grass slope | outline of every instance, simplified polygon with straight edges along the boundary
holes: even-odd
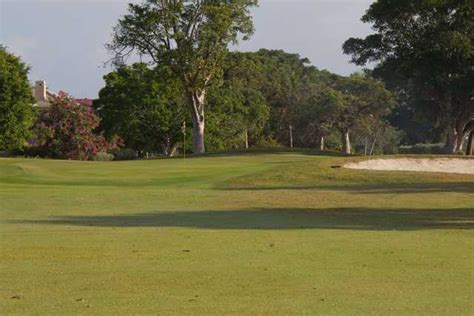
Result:
[[[474,271],[473,266],[474,180],[472,176],[334,169],[329,167],[347,162],[347,158],[314,156],[295,153],[257,154],[168,160],[101,163],[18,159],[0,159],[0,313],[5,314],[269,314],[414,314],[473,315]]]

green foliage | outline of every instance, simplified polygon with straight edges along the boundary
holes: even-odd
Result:
[[[23,147],[31,134],[30,129],[34,122],[36,112],[33,107],[34,101],[28,79],[28,68],[25,64],[21,62],[20,58],[8,53],[4,47],[0,45],[0,150],[19,148]]]
[[[129,4],[129,13],[120,19],[109,47],[114,52],[122,58],[126,49],[136,50],[143,55],[147,55],[158,64],[164,63],[171,66],[179,78],[194,88],[206,89],[210,83],[211,78],[218,78],[221,71],[219,65],[226,53],[228,44],[237,42],[239,33],[246,37],[253,33],[252,19],[248,8],[257,4],[255,0],[218,1],[213,0],[193,1],[161,1],[147,0],[141,4]]]
[[[310,81],[305,83],[302,90],[299,94],[299,102],[292,109],[291,119],[297,146],[304,147],[319,147],[322,151],[326,148],[331,149],[338,147],[345,152],[350,148],[350,137],[349,133],[357,139],[364,139],[366,148],[369,137],[373,147],[383,148],[388,146],[394,148],[398,145],[397,133],[385,122],[385,118],[397,104],[393,94],[388,91],[381,82],[359,75],[353,75],[347,78],[338,76],[326,77],[328,80],[312,79],[314,83]],[[342,147],[340,141],[334,141],[335,135],[343,136]],[[326,143],[327,139],[331,139],[330,143]],[[394,151],[386,148],[390,152]]]
[[[168,65],[183,85],[187,104],[191,113],[194,128],[193,132],[194,138],[193,148],[196,153],[204,153],[205,106],[208,89],[213,85],[219,84],[222,78],[222,63],[227,52],[228,43],[236,43],[240,33],[246,39],[254,30],[249,8],[257,4],[257,0],[244,0],[222,1],[211,0],[189,1],[182,0],[172,1],[147,0],[141,4],[129,4],[129,13],[122,18],[115,29],[114,36],[108,48],[120,57],[136,51],[151,58],[155,63]]]
[[[471,2],[466,0],[400,1],[379,0],[373,3],[362,20],[367,23],[371,23],[376,33],[363,39],[351,38],[344,43],[344,52],[351,55],[354,63],[361,65],[376,61],[380,62],[374,70],[374,75],[382,78],[396,91],[421,113],[431,118],[434,123],[441,126],[448,134],[447,151],[453,153],[462,145],[462,130],[474,114],[472,82],[474,81],[474,64],[472,51],[474,50],[474,13]]]
[[[364,119],[352,130],[353,140],[355,147],[355,152],[361,154],[367,155],[386,154],[397,154],[399,145],[400,144],[403,133],[396,129],[383,119],[376,119],[369,117]]]
[[[265,76],[262,82],[261,91],[266,98],[271,110],[267,133],[269,137],[276,139],[281,143],[288,146],[290,144],[289,135],[289,128],[292,123],[291,118],[291,113],[294,106],[299,103],[306,88],[306,84],[309,80],[309,73],[318,71],[313,67],[309,67],[309,60],[296,54],[290,54],[280,50],[273,51],[269,50],[261,50],[256,54],[262,64],[262,68]]]
[[[401,143],[404,145],[412,145],[423,142],[432,143],[441,142],[444,138],[444,130],[433,123],[433,117],[430,117],[430,112],[421,112],[419,108],[413,104],[414,100],[407,96],[405,97],[399,95],[400,103],[389,116],[388,119],[391,125],[396,127],[404,133],[401,136]]]
[[[348,130],[360,123],[364,118],[373,119],[378,119],[386,116],[390,114],[392,110],[397,104],[396,100],[393,94],[385,88],[382,82],[358,75],[352,75],[347,78],[342,78],[335,83],[335,89],[341,92],[346,98],[338,118],[338,127],[342,130]]]
[[[269,118],[264,130],[264,136],[278,141],[279,143],[289,145],[289,126],[291,123],[293,108],[297,105],[305,98],[309,91],[313,90],[312,85],[321,85],[330,82],[333,75],[324,71],[320,71],[309,65],[309,60],[298,55],[287,53],[281,50],[270,50],[262,49],[257,52],[249,53],[230,53],[226,59],[224,66],[224,76],[225,80],[237,80],[243,83],[247,87],[249,87],[261,93],[270,109]]]
[[[118,135],[122,138],[126,146],[140,152],[160,153],[164,155],[173,155],[182,139],[181,127],[186,119],[185,106],[181,84],[169,68],[165,66],[160,66],[154,69],[148,68],[146,64],[138,63],[129,66],[122,66],[115,71],[105,76],[105,86],[99,93],[99,99],[93,104],[101,120],[101,127],[105,132],[106,136]]]
[[[386,90],[381,82],[358,75],[345,78],[308,66],[309,61],[295,54],[289,54],[282,51],[261,50],[254,53],[229,53],[223,63],[223,84],[210,86],[206,96],[207,128],[206,147],[211,150],[222,150],[256,146],[269,140],[282,144],[289,144],[289,125],[294,127],[295,145],[299,147],[317,147],[324,136],[329,149],[340,149],[340,130],[362,130],[357,128],[369,122],[380,124],[396,104],[392,94]],[[105,77],[106,86],[100,93],[100,99],[94,104],[103,120],[102,127],[109,135],[119,134],[127,146],[141,152],[157,152],[157,148],[166,148],[162,152],[173,153],[178,144],[182,144],[182,124],[186,119],[183,97],[186,91],[169,67],[161,66],[152,70],[143,64],[122,67]],[[377,148],[383,147],[384,140],[379,138]]]
[[[346,153],[353,153],[349,137],[356,130],[365,131],[365,142],[367,142],[367,134],[371,134],[373,144],[376,144],[377,138],[377,132],[381,136],[379,131],[387,129],[384,120],[391,112],[397,104],[396,99],[392,93],[385,88],[383,83],[365,76],[356,74],[346,78],[342,78],[335,82],[335,89],[343,93],[344,97],[343,107],[339,111],[336,125],[340,132],[343,139],[343,144],[342,151]]]
[[[211,90],[208,100],[208,128],[207,147],[213,150],[219,150],[231,148],[241,148],[246,146],[246,140],[249,146],[251,146],[258,142],[262,135],[269,113],[269,108],[264,97],[257,89],[258,87],[248,85],[243,80],[235,77],[225,81],[223,86]]]
[[[292,121],[295,128],[295,137],[297,147],[319,147],[323,149],[324,144],[321,144],[321,138],[326,138],[335,131],[335,127],[341,111],[344,106],[344,97],[342,93],[325,85],[308,85],[305,94],[300,103],[295,106],[292,110]]]

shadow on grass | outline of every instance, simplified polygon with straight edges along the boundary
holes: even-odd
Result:
[[[304,190],[327,191],[342,191],[360,194],[388,194],[392,193],[396,194],[401,193],[440,193],[444,192],[455,193],[474,193],[474,182],[447,182],[443,183],[403,183],[391,184],[387,183],[373,184],[361,184],[319,185],[293,186],[256,186],[228,188],[225,188],[221,190],[238,191],[259,191],[282,190]]]
[[[116,227],[178,227],[216,229],[330,229],[355,230],[411,230],[434,229],[474,229],[474,209],[382,209],[360,208],[325,209],[264,209],[200,211],[174,211],[127,215],[93,216],[76,216],[60,217],[44,220],[15,221],[15,223],[78,226]]]

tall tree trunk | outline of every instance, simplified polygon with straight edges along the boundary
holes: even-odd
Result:
[[[244,135],[245,137],[245,148],[248,149],[249,147],[249,141],[248,134],[248,130],[246,130]]]
[[[293,148],[293,127],[291,123],[289,126],[290,146],[290,148]]]
[[[348,155],[352,154],[351,153],[351,150],[350,135],[348,130],[342,132],[342,142],[343,146],[342,148],[342,152]]]
[[[467,142],[466,155],[473,155],[474,139],[474,130],[469,133],[468,141]]]
[[[170,150],[169,153],[169,157],[174,157],[176,154],[178,147],[178,146],[179,145],[176,144],[172,145]]]
[[[196,154],[201,154],[205,153],[204,137],[205,129],[205,123],[204,108],[206,95],[206,91],[197,91],[196,90],[188,92],[188,99],[191,106],[192,113],[193,129],[193,152]]]
[[[321,136],[320,141],[320,151],[325,151],[325,136]]]
[[[449,127],[447,136],[447,140],[445,146],[445,153],[450,155],[455,154],[458,152],[461,147],[462,142],[463,134],[459,132],[457,128],[453,127]]]
[[[463,131],[464,127],[465,126],[459,125],[457,127],[457,144],[455,153],[463,152],[462,151],[464,139],[464,135],[465,135]]]
[[[369,138],[365,137],[364,152],[364,156],[367,156],[368,150],[368,139]]]
[[[205,152],[204,138],[205,124],[204,119],[194,118],[193,119],[193,150],[194,154],[204,154]]]
[[[162,143],[161,146],[161,154],[165,156],[169,156],[169,140],[168,138],[168,142]],[[148,153],[146,153],[147,158],[148,160]]]
[[[370,152],[370,154],[368,155],[372,156],[374,152],[377,139],[376,137],[375,137],[372,144]]]

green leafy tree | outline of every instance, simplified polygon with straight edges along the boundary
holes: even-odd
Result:
[[[301,92],[305,90],[305,84],[307,80],[306,74],[310,68],[308,59],[302,58],[297,54],[292,54],[279,50],[261,50],[256,53],[262,65],[263,72],[265,76],[262,82],[261,91],[266,98],[271,110],[270,118],[267,132],[270,138],[274,138],[283,144],[289,145],[293,142],[290,139],[290,130],[294,124],[291,120],[291,114],[295,105],[300,103],[301,99]]]
[[[269,119],[266,125],[264,132],[265,138],[272,139],[276,139],[279,143],[289,145],[290,143],[290,126],[296,124],[291,118],[294,107],[302,102],[306,96],[311,85],[329,82],[331,76],[328,72],[320,71],[309,65],[309,60],[305,58],[301,58],[298,54],[292,54],[279,50],[270,50],[262,49],[257,52],[243,53],[235,53],[229,54],[225,61],[224,72],[224,78],[229,79],[236,79],[242,81],[247,87],[251,87],[261,93],[264,97],[270,109]]]
[[[21,62],[20,58],[12,54],[8,53],[4,47],[0,45],[0,150],[19,148],[24,146],[30,134],[30,130],[35,120],[36,112],[33,106],[34,102],[31,89],[28,80],[28,68],[25,64]]]
[[[368,118],[379,121],[388,116],[397,104],[396,99],[393,94],[385,88],[383,83],[379,81],[364,77],[360,75],[352,75],[346,78],[341,78],[334,84],[334,88],[344,95],[344,100],[343,105],[340,109],[337,121],[337,126],[341,134],[342,139],[342,153],[349,154],[353,153],[350,139],[351,130],[364,123],[364,120]]]
[[[359,121],[352,130],[352,135],[354,147],[354,151],[365,155],[382,154],[388,153],[389,154],[397,153],[402,135],[402,133],[394,127],[386,120],[382,117],[366,116]]]
[[[223,86],[215,89],[210,90],[208,106],[209,121],[209,133],[207,139],[210,149],[247,148],[259,142],[269,115],[269,108],[263,95],[257,90],[236,79],[226,80]]]
[[[164,64],[170,67],[182,84],[188,106],[191,111],[193,126],[193,149],[195,153],[200,154],[205,152],[204,138],[205,128],[205,107],[209,88],[214,84],[219,84],[222,74],[222,64],[227,52],[228,43],[236,43],[241,33],[245,40],[254,30],[249,8],[257,4],[257,0],[238,0],[228,1],[206,0],[147,0],[141,4],[129,4],[129,13],[120,19],[115,29],[113,38],[108,48],[119,56],[126,56],[134,51],[147,56],[156,64]]]
[[[343,108],[345,100],[344,95],[336,90],[326,85],[314,84],[310,86],[307,86],[306,93],[301,102],[294,107],[292,115],[292,121],[295,128],[296,142],[298,147],[314,147],[318,146],[322,152],[326,149],[326,138],[333,133],[341,110]]]
[[[434,123],[434,117],[425,112],[421,112],[410,96],[405,96],[398,94],[400,104],[392,113],[388,118],[390,124],[403,132],[401,136],[401,143],[404,145],[413,145],[423,143],[441,143],[444,136],[444,130],[438,125]]]
[[[439,0],[431,1],[419,0],[401,1],[379,0],[372,4],[362,19],[362,22],[371,23],[376,33],[368,36],[364,39],[352,38],[346,41],[343,47],[345,53],[352,55],[352,62],[363,66],[369,62],[378,62],[373,75],[382,77],[400,94],[409,95],[420,112],[432,114],[436,123],[443,127],[447,133],[446,152],[454,153],[462,149],[463,130],[474,115],[473,93],[472,82],[474,82],[473,46],[474,38],[474,12],[471,0]]]
[[[145,63],[137,63],[130,66],[121,66],[115,71],[104,76],[105,86],[99,93],[99,99],[94,102],[94,106],[101,119],[101,127],[107,137],[117,135],[122,138],[126,147],[131,148],[139,152],[160,153],[169,156],[173,156],[182,140],[182,133],[181,129],[186,119],[185,107],[181,84],[169,67],[161,66],[151,69]]]

